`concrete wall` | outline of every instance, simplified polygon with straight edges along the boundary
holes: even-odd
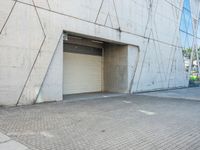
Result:
[[[138,63],[139,57],[139,51],[138,47],[129,45],[125,46],[114,44],[108,44],[105,46],[104,55],[104,91],[112,92],[131,93],[134,91],[132,89]]]
[[[135,45],[140,49],[137,67],[132,84],[131,92],[138,92],[151,90],[164,89],[188,86],[188,81],[184,67],[182,52],[180,45],[180,40],[179,29],[183,0],[176,0],[172,1],[164,0],[140,0],[136,1],[132,0],[74,0],[20,0],[16,1],[12,0],[0,0],[0,105],[17,105],[32,104],[37,101],[45,101],[54,99],[59,100],[57,91],[54,95],[45,96],[48,90],[43,89],[53,83],[49,83],[48,74],[49,67],[53,70],[51,66],[56,66],[52,60],[55,56],[58,44],[60,41],[63,30],[73,32],[107,41],[112,41],[129,45]],[[199,6],[199,1],[195,1],[192,12],[198,14],[196,11]],[[133,71],[129,68],[129,74]],[[60,77],[60,70],[57,75]],[[127,80],[131,80],[130,76]]]
[[[133,93],[134,91],[133,92],[133,87],[137,86],[132,84],[134,84],[135,74],[136,76],[137,67],[139,62],[140,52],[139,47],[128,45],[128,55],[127,59],[128,65],[128,85],[129,93]]]
[[[63,99],[63,38],[62,36],[57,46],[57,48],[49,66],[49,68],[45,78],[43,82],[40,90],[39,95],[36,102],[39,103],[48,101],[59,101]]]
[[[113,92],[117,92],[128,93],[128,60],[127,62],[128,54],[128,46],[124,46],[114,45],[109,44],[105,46],[104,55],[104,91]]]

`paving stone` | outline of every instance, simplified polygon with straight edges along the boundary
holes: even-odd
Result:
[[[0,143],[10,140],[10,138],[9,137],[5,135],[0,132]]]
[[[151,92],[139,94],[137,95],[144,95],[149,96],[160,97],[169,98],[182,99],[193,100],[200,101],[200,87],[195,87],[193,88],[188,88],[178,89],[161,91]]]
[[[21,144],[15,141],[12,140],[4,143],[2,143],[0,145],[0,150],[28,150],[28,148]]]
[[[68,101],[61,102],[28,106],[13,108],[0,108],[0,130],[5,131],[10,138],[17,141],[26,146],[31,150],[114,150],[200,150],[200,102],[183,99],[177,99],[143,96],[132,96],[128,95],[119,97],[92,99],[82,101],[66,102]]]

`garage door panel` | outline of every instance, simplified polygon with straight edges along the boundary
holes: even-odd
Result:
[[[102,91],[102,57],[100,56],[90,55],[74,53],[64,52],[64,95],[69,94],[81,93],[92,92]]]

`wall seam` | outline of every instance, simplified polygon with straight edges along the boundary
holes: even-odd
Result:
[[[150,40],[156,41],[163,44],[175,47],[177,47],[181,48],[181,46],[179,46],[163,41],[157,39],[153,39],[145,36],[130,32],[131,31],[126,31],[122,29],[118,30],[120,29],[113,28],[108,26],[106,26],[90,21],[86,20],[76,17],[61,13],[55,11],[40,7],[36,6],[35,6],[36,8],[51,12],[56,14],[72,18],[85,22],[100,26],[101,27],[107,28],[115,31],[120,33],[124,33],[139,37]],[[30,4],[24,2],[18,1],[18,3],[21,3],[25,5],[34,6]]]

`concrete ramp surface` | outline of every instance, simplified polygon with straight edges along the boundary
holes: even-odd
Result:
[[[181,89],[171,90],[163,91],[151,92],[139,94],[137,95],[153,96],[158,97],[171,98],[182,99],[195,100],[200,101],[200,87],[196,87],[194,88],[187,88]]]

